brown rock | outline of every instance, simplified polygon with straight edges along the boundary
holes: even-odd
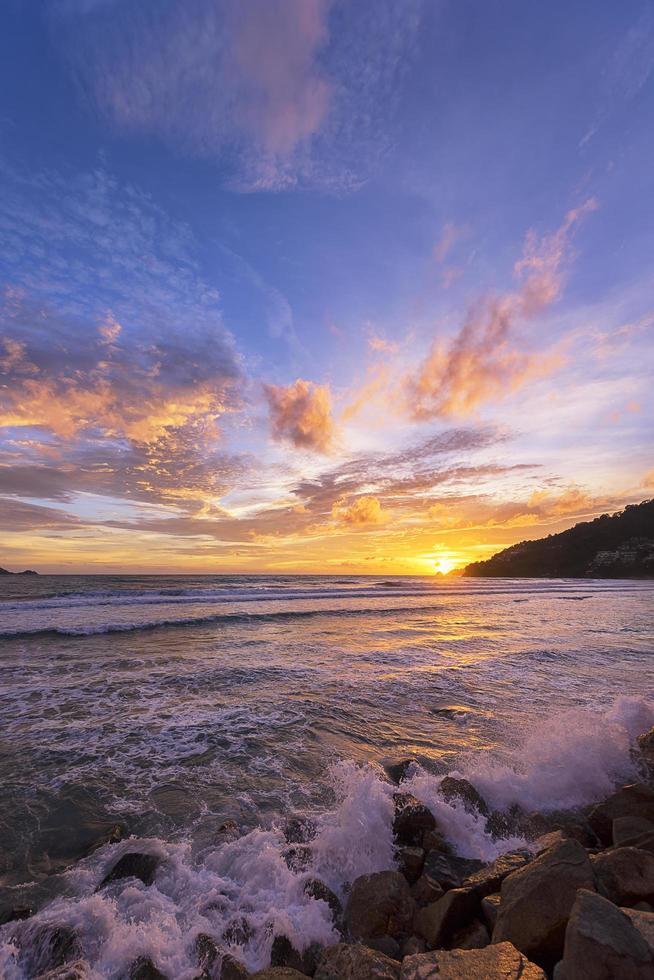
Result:
[[[128,976],[130,980],[168,980],[165,974],[158,970],[150,958],[145,956],[141,956],[130,965]]]
[[[615,905],[596,893],[581,889],[578,893],[566,930],[563,962],[557,967],[556,976],[562,980],[650,980],[654,975],[654,951],[627,915]]]
[[[420,954],[427,951],[427,945],[424,939],[419,936],[413,935],[402,945],[402,957]]]
[[[306,980],[306,975],[292,968],[280,967],[270,967],[257,972],[251,975],[251,980]]]
[[[120,858],[107,874],[98,887],[98,890],[115,881],[133,877],[138,879],[148,886],[152,883],[156,871],[160,863],[160,858],[154,855],[129,851]]]
[[[563,831],[559,829],[544,834],[535,839],[533,843],[535,850],[535,854],[537,855],[550,848],[560,843],[569,837]]]
[[[466,779],[447,776],[441,782],[439,788],[440,795],[449,803],[462,803],[467,812],[479,814],[487,818],[490,814],[489,807],[481,795],[471,783]]]
[[[288,819],[284,826],[283,832],[285,839],[288,843],[307,843],[315,838],[317,831],[316,822],[307,817],[303,816],[296,816]]]
[[[445,854],[439,851],[433,850],[426,855],[422,874],[431,881],[439,884],[445,890],[461,887],[465,878],[478,873],[485,868],[483,862],[473,859],[462,858],[455,855]]]
[[[314,980],[399,980],[400,972],[400,964],[395,960],[365,946],[358,945],[338,944],[328,948],[323,952],[314,975]]]
[[[593,807],[588,814],[588,822],[601,841],[606,846],[610,845],[612,838],[612,824],[615,819],[628,816],[642,818],[654,823],[654,790],[643,784],[632,784],[622,788],[602,802]]]
[[[411,892],[417,905],[421,907],[431,904],[443,896],[444,890],[442,886],[427,876],[423,874],[411,888]]]
[[[427,853],[432,850],[440,851],[441,853],[450,854],[454,853],[453,849],[447,842],[440,831],[437,828],[427,831],[423,834],[422,843],[423,850]]]
[[[499,890],[502,882],[508,875],[521,868],[529,862],[531,855],[525,851],[513,851],[500,856],[493,862],[479,871],[465,878],[462,883],[463,887],[468,888],[474,892],[480,899]]]
[[[393,827],[393,831],[398,844],[408,846],[420,846],[425,833],[436,828],[435,818],[429,809],[415,797],[407,793],[394,793],[395,813]]]
[[[647,732],[641,735],[636,740],[639,753],[645,769],[646,774],[651,778],[654,771],[654,727]]]
[[[650,947],[654,950],[654,912],[624,908],[623,911],[643,937]]]
[[[204,971],[203,976],[212,978],[212,980],[246,980],[249,975],[245,967],[232,955],[223,949],[207,934],[202,933],[197,936],[195,944],[196,956],[198,964]]]
[[[398,785],[404,780],[413,766],[417,765],[416,759],[408,758],[397,762],[389,762],[384,764],[383,767],[387,775],[392,782]]]
[[[633,840],[645,835],[654,834],[654,823],[641,817],[633,816],[625,816],[614,819],[612,825],[612,841],[615,846],[623,846],[631,844]]]
[[[452,889],[436,902],[421,909],[417,912],[414,921],[415,932],[424,938],[431,948],[445,948],[449,946],[455,934],[469,924],[479,909],[479,900],[469,891],[465,889]]]
[[[633,847],[622,847],[605,851],[592,858],[592,868],[598,892],[616,904],[629,906],[641,901],[649,901],[654,899],[654,855]]]
[[[501,893],[495,893],[482,899],[481,904],[481,912],[487,926],[492,933],[498,917],[501,900]]]
[[[345,913],[345,921],[349,934],[355,939],[365,940],[386,935],[400,940],[410,934],[415,907],[415,903],[406,880],[401,873],[393,871],[386,871],[359,877],[353,884],[347,903]]]
[[[508,940],[526,955],[551,966],[561,957],[566,925],[579,888],[595,889],[589,857],[580,843],[573,839],[567,840],[544,852],[533,861],[504,879],[501,889],[501,905],[492,938],[494,943]]]
[[[545,974],[539,967],[532,963],[507,941],[481,949],[473,950],[439,950],[426,954],[408,957],[403,961],[400,980],[546,980]]]
[[[38,980],[87,980],[90,976],[90,966],[83,960],[77,960],[41,974],[38,976]]]
[[[365,941],[365,945],[369,948],[377,951],[395,960],[401,960],[401,946],[397,941],[390,936],[386,935],[385,936],[377,937]]]
[[[270,966],[275,967],[288,967],[306,975],[312,975],[315,969],[317,956],[321,951],[314,944],[301,953],[297,950],[286,936],[278,934],[273,941],[270,957]]]
[[[422,848],[416,847],[400,847],[396,852],[400,872],[404,875],[410,885],[415,883],[421,875],[425,859],[425,852]]]
[[[334,892],[329,889],[327,885],[319,879],[309,879],[304,886],[304,893],[315,900],[324,901],[329,907],[331,912],[333,924],[337,929],[342,930],[343,914],[343,908],[341,902]]]
[[[455,934],[450,944],[452,948],[466,950],[483,948],[490,944],[490,936],[487,927],[480,920],[476,919]]]

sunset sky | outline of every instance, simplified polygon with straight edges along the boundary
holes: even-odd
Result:
[[[482,558],[515,541],[554,533],[578,521],[654,495],[654,6],[646,0],[222,0],[5,0],[0,13],[0,566],[51,571],[430,573]]]

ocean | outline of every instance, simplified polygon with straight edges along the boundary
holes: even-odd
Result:
[[[413,758],[404,787],[430,806],[459,854],[488,860],[517,843],[490,837],[480,819],[441,799],[438,785],[446,772],[465,775],[496,810],[517,803],[526,810],[578,807],[607,795],[614,785],[635,777],[631,740],[654,723],[654,582],[283,576],[8,576],[0,579],[0,829],[0,909],[29,905],[38,914],[0,928],[0,976],[15,980],[33,976],[30,959],[17,951],[22,937],[46,922],[74,927],[95,978],[120,978],[137,955],[149,955],[169,977],[184,980],[198,976],[192,946],[199,931],[227,941],[251,970],[268,962],[273,937],[282,933],[298,946],[335,939],[327,906],[303,892],[308,876],[321,879],[342,898],[357,875],[393,866],[393,791],[383,769],[391,762]],[[130,848],[162,858],[155,883],[148,888],[133,879],[96,891],[108,868]],[[298,865],[282,833],[285,820],[293,816],[312,817],[316,836]],[[242,833],[232,841],[220,829],[225,820],[234,820]],[[132,839],[103,844],[118,823]]]

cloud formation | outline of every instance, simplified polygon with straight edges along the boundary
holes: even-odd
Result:
[[[531,353],[520,346],[516,331],[545,311],[560,296],[565,274],[565,260],[569,253],[571,233],[583,216],[596,209],[597,203],[592,197],[579,207],[568,212],[562,225],[555,233],[538,240],[534,232],[528,234],[522,257],[515,263],[514,272],[521,285],[518,289],[482,299],[469,310],[463,324],[451,341],[435,341],[425,359],[405,380],[405,395],[408,412],[416,420],[469,415],[481,404],[516,390],[528,380],[548,373],[561,362],[556,354]]]
[[[287,442],[299,449],[307,449],[328,454],[333,448],[335,436],[335,428],[331,408],[331,398],[328,386],[316,385],[306,380],[299,379],[287,386],[265,385],[264,390],[269,406],[271,432],[274,439]]]
[[[336,501],[332,508],[332,516],[339,524],[354,526],[365,526],[382,524],[387,519],[387,515],[382,509],[380,502],[377,497],[364,495],[356,498],[350,503],[344,500]]]

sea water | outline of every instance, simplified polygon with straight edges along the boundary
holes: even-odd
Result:
[[[634,737],[654,723],[654,582],[271,576],[25,576],[0,579],[0,825],[2,840],[0,908],[28,905],[39,909],[35,917],[0,929],[0,976],[21,980],[34,968],[23,950],[43,922],[75,927],[95,978],[121,978],[136,955],[149,955],[170,978],[189,980],[198,974],[192,946],[198,933],[240,935],[232,950],[253,969],[267,963],[274,935],[284,934],[300,949],[312,942],[335,941],[328,907],[304,893],[306,879],[319,877],[342,898],[357,875],[393,867],[393,787],[385,777],[383,764],[411,757],[405,787],[430,806],[450,841],[462,855],[488,860],[521,841],[491,839],[478,819],[441,799],[439,782],[448,771],[468,777],[495,809],[518,803],[527,810],[583,806],[637,775],[631,752]],[[151,852],[163,858],[153,886],[132,879],[95,891],[107,871],[126,849]],[[293,866],[281,828],[290,815],[311,816],[317,831],[306,867]],[[131,839],[94,848],[117,822],[126,826]],[[225,842],[218,829],[228,818],[240,825],[241,837]]]

